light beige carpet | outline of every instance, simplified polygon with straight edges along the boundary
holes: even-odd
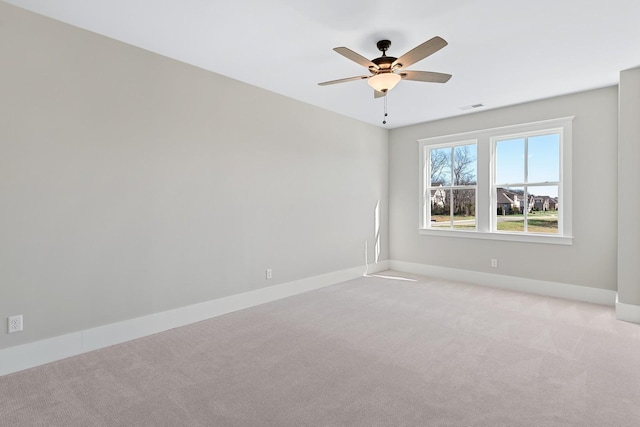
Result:
[[[400,276],[408,279],[365,277],[7,376],[0,377],[0,426],[515,426],[640,426],[640,325],[617,321],[611,308],[387,272],[379,276]]]

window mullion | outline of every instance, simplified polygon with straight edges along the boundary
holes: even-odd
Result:
[[[478,231],[485,232],[492,232],[492,217],[494,209],[492,198],[493,192],[492,185],[494,180],[493,175],[493,163],[494,165],[492,142],[488,137],[477,138],[477,169],[476,206],[476,221]]]
[[[427,221],[431,216],[431,206],[430,199],[431,191],[430,172],[429,151],[428,147],[424,146],[422,150],[422,159],[423,165],[422,170],[423,174],[422,185],[422,189],[423,205],[421,210],[422,214],[422,218],[421,227],[426,229],[427,225]]]
[[[450,228],[454,228],[454,212],[453,187],[456,183],[454,181],[455,173],[454,175],[455,165],[455,148],[453,145],[450,149],[450,166],[451,164],[450,171],[450,182],[451,188],[448,190],[449,194],[449,204],[450,224]]]
[[[523,232],[526,233],[528,232],[528,221],[529,203],[530,197],[527,182],[528,184],[528,144],[529,138],[525,136],[524,141],[524,192],[525,198],[523,206]]]

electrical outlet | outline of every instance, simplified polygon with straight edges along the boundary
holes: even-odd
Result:
[[[266,269],[266,279],[271,279],[273,277],[272,274],[272,269]]]
[[[491,259],[491,267],[494,268],[498,268],[498,259]]]
[[[23,331],[23,316],[21,315],[15,315],[17,316],[12,316],[8,317],[8,333],[11,333]]]

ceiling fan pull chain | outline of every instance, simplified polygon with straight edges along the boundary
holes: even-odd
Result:
[[[388,123],[386,121],[387,115],[388,117],[387,108],[387,99],[389,95],[388,92],[386,96],[384,96],[384,118],[382,123],[384,124]]]

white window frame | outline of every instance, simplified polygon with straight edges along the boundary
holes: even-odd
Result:
[[[476,154],[477,152],[477,139],[465,140],[452,143],[424,146],[427,147],[421,151],[425,157],[426,169],[423,178],[423,187],[425,192],[424,201],[424,205],[422,221],[422,225],[426,228],[431,228],[431,223],[429,219],[431,214],[430,191],[438,187],[433,187],[429,185],[431,173],[431,162],[427,160],[429,150],[434,149],[450,148],[453,150],[457,147],[472,145],[476,145]],[[453,180],[450,185],[444,187],[448,194],[451,195],[450,190],[457,189],[473,189],[475,192],[475,204],[476,208],[475,217],[475,229],[466,231],[476,231],[478,226],[477,219],[478,188],[476,176],[476,185],[454,185]],[[452,223],[454,214],[453,210],[453,206],[450,207],[450,224]],[[445,228],[438,227],[438,229],[449,230],[453,230],[453,227]],[[454,155],[452,150],[452,163],[454,160]],[[477,170],[477,155],[476,157],[476,172]],[[453,163],[452,166],[452,174],[453,172]],[[426,194],[430,195],[427,198]]]
[[[419,170],[421,175],[419,181],[419,217],[418,232],[422,235],[468,238],[566,245],[571,245],[573,240],[572,229],[572,123],[574,116],[494,128],[456,134],[433,137],[418,140],[419,154]],[[520,135],[532,136],[536,134],[545,134],[555,132],[560,134],[558,198],[559,205],[558,218],[558,234],[546,234],[496,231],[496,208],[494,200],[495,162],[495,146],[497,141]],[[440,146],[464,145],[477,140],[477,176],[476,199],[476,230],[452,229],[441,229],[430,226],[429,215],[430,204],[427,195],[427,180],[430,176],[428,156],[428,150]]]
[[[559,145],[560,153],[562,152],[563,138],[563,128],[555,128],[538,131],[519,133],[490,138],[491,143],[492,177],[491,210],[492,208],[491,228],[492,232],[501,233],[510,233],[497,230],[497,189],[503,187],[522,187],[525,189],[542,185],[554,186],[558,186],[558,200],[560,203],[558,213],[558,232],[551,235],[563,236],[564,223],[561,213],[563,209],[560,196],[562,177],[562,160],[559,156],[559,181],[537,182],[528,182],[528,167],[529,163],[528,154],[528,139],[533,137],[554,134],[559,134]],[[497,168],[496,155],[497,145],[500,141],[511,140],[516,139],[525,139],[524,156],[524,167],[526,182],[508,183],[496,183]],[[528,210],[525,208],[523,218],[525,230],[527,228]],[[527,204],[530,192],[526,191],[527,197]],[[528,232],[524,231],[525,235]]]

